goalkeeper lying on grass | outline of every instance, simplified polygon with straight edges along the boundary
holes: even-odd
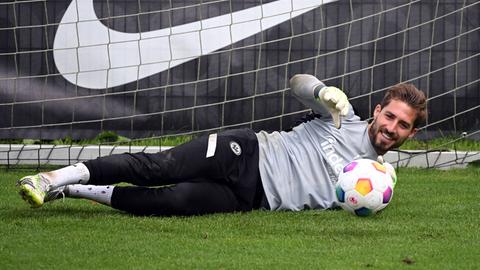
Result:
[[[86,198],[130,213],[142,215],[196,215],[223,212],[248,211],[261,208],[275,210],[325,209],[336,207],[335,186],[339,172],[349,162],[358,158],[376,159],[391,149],[399,146],[407,139],[416,133],[418,125],[424,120],[426,112],[425,95],[411,84],[399,84],[388,90],[381,104],[376,105],[372,122],[361,121],[354,113],[345,94],[336,87],[327,87],[312,75],[296,75],[289,82],[294,95],[304,104],[312,108],[316,117],[295,127],[290,131],[268,133],[264,131],[257,133],[250,129],[229,130],[196,139],[163,152],[152,154],[141,153],[112,155],[80,163],[53,171],[25,177],[19,180],[20,194],[32,207],[40,207],[46,202],[65,196],[72,198]],[[127,182],[136,186],[113,186],[113,184]]]

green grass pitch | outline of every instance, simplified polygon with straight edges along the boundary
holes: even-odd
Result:
[[[392,202],[384,211],[374,217],[364,218],[355,217],[342,210],[326,211],[280,212],[256,211],[249,213],[222,214],[196,217],[135,217],[89,201],[68,199],[47,204],[41,209],[31,209],[18,197],[15,185],[17,179],[34,171],[0,170],[0,264],[2,269],[220,269],[478,269],[480,265],[480,167],[471,167],[467,169],[446,171],[402,168],[398,171],[399,179]]]

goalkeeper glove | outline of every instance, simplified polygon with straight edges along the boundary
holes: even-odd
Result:
[[[299,98],[305,105],[309,106],[313,109],[318,103],[332,115],[333,121],[336,127],[340,129],[341,123],[340,116],[344,116],[348,113],[349,107],[348,97],[339,89],[335,87],[328,87],[316,78],[315,76],[307,74],[297,74],[290,79],[290,85],[293,91],[293,94]],[[310,100],[314,103],[316,104],[310,104]]]
[[[394,168],[390,163],[386,162],[383,165],[385,166],[387,173],[391,176],[393,183],[393,187],[395,187],[397,180],[397,176]]]
[[[382,164],[386,168],[386,172],[391,176],[393,183],[393,187],[395,187],[397,180],[397,176],[394,167],[389,163],[385,161],[382,155],[380,155],[377,157],[377,161]]]
[[[332,115],[333,121],[336,127],[339,128],[341,127],[341,117],[347,115],[350,105],[347,97],[344,92],[339,89],[335,87],[330,86],[326,86],[321,88],[318,94],[317,98],[320,102],[328,111]]]

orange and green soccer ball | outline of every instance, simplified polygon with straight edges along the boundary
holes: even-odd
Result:
[[[392,199],[395,176],[388,172],[386,167],[376,161],[368,159],[359,159],[353,161],[345,166],[339,176],[336,186],[336,195],[340,206],[347,211],[359,216],[370,216],[385,208],[389,204]]]

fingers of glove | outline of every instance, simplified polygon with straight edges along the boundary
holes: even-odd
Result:
[[[346,116],[348,114],[349,110],[349,103],[347,103],[347,105],[342,109],[341,114],[341,115]]]
[[[383,164],[386,168],[387,172],[393,176],[396,176],[396,173],[394,168],[390,163],[386,162],[383,163]]]
[[[394,187],[396,184],[397,180],[397,176],[394,168],[390,163],[386,162],[382,165],[384,165],[386,169],[388,174],[391,176],[393,183]]]
[[[348,101],[345,99],[340,99],[338,103],[336,104],[335,108],[339,111],[342,116],[345,116],[348,112],[348,108],[346,109],[344,108],[348,107]]]
[[[339,112],[337,111],[333,112],[331,112],[333,122],[336,128],[339,129],[341,128],[341,117]]]
[[[377,162],[380,162],[378,163],[383,164],[385,162],[383,156],[381,155],[380,154],[377,158]]]

